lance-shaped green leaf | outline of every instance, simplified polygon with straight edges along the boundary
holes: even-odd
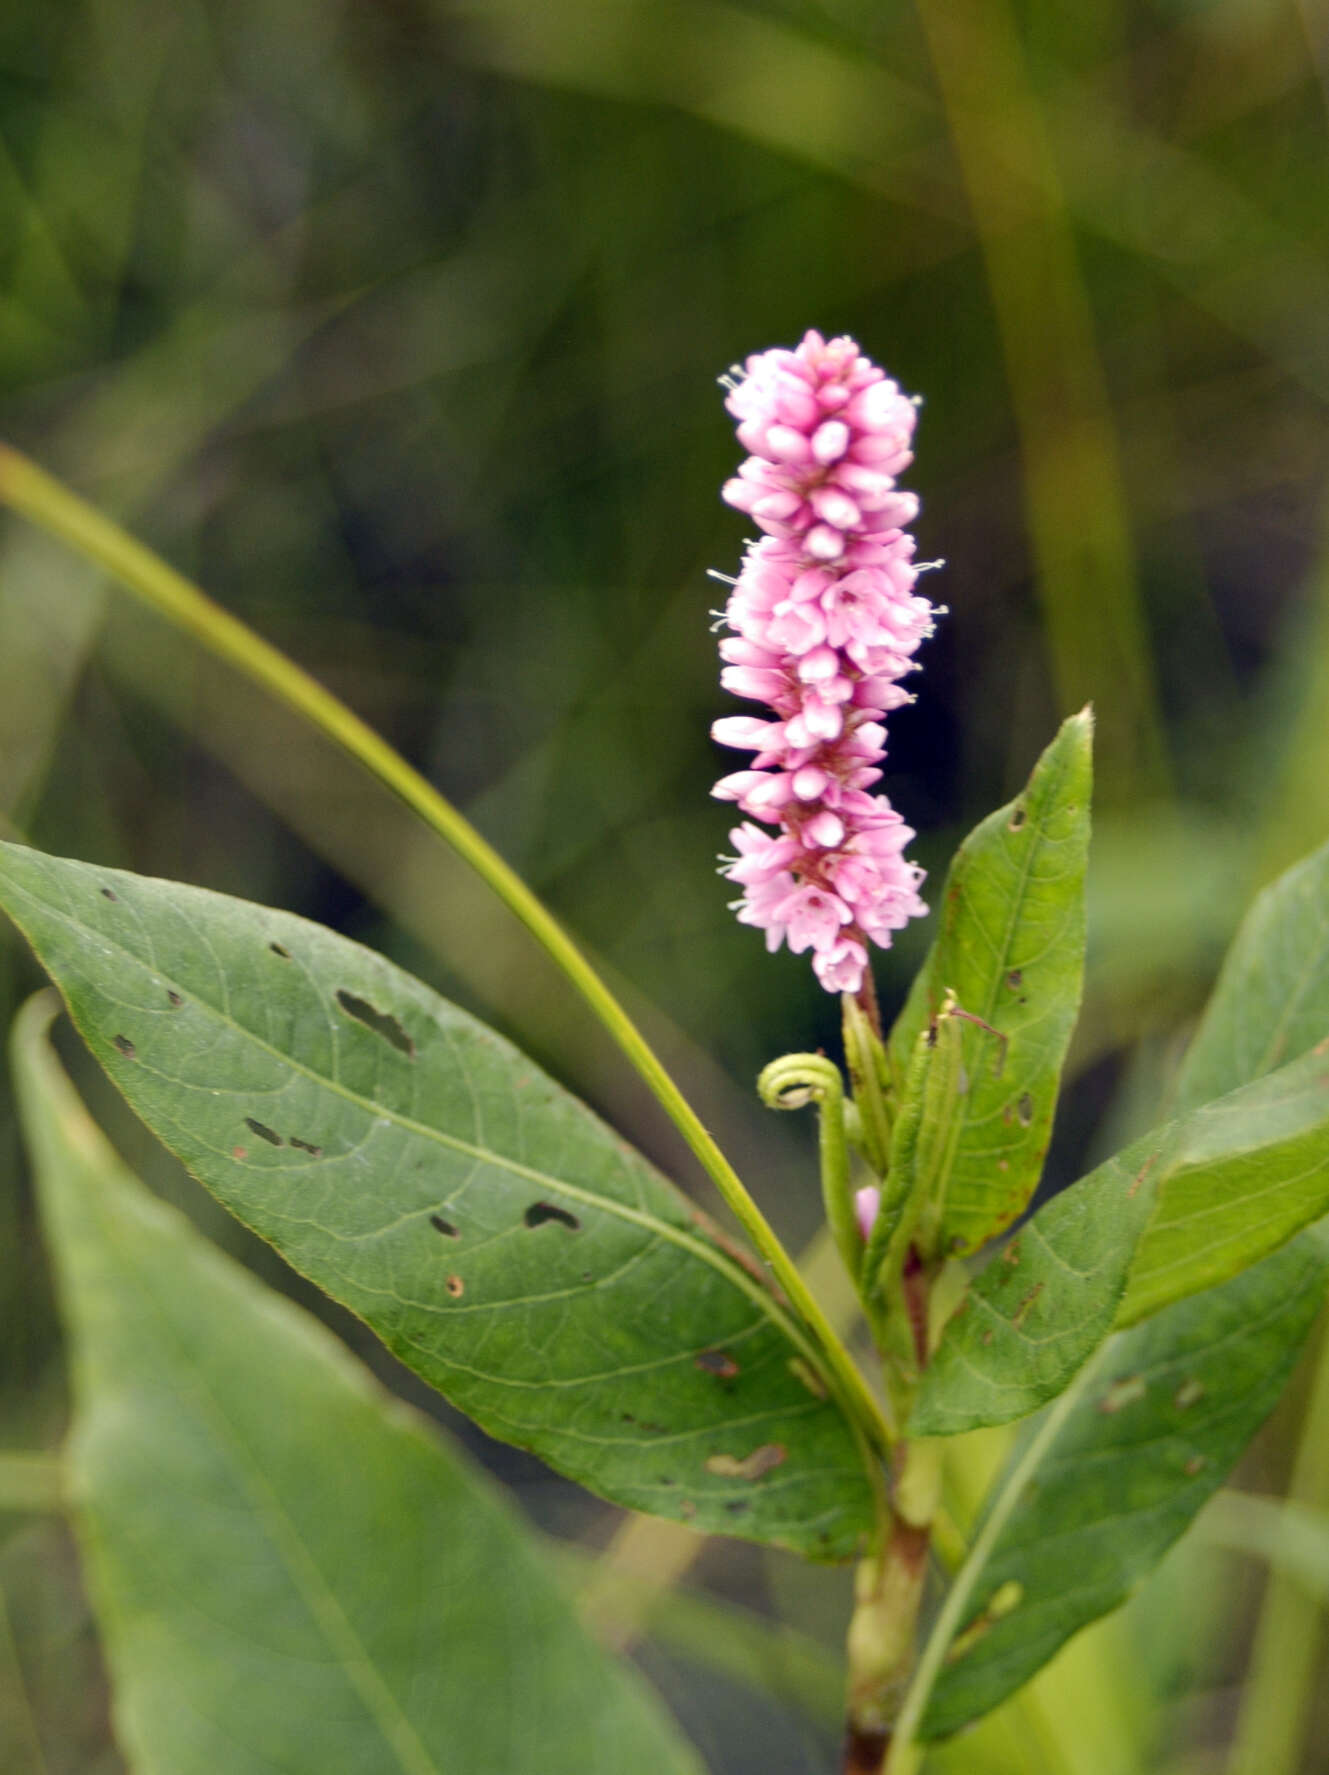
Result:
[[[1236,1274],[1329,1211],[1329,1041],[1299,1059],[1173,1123],[1172,1159],[1158,1183],[1155,1212],[1139,1241],[1117,1324],[1131,1325],[1172,1302]]]
[[[1139,1235],[1154,1203],[1147,1140],[1115,1157],[1089,1177],[1048,1201],[990,1262],[970,1286],[922,1376],[909,1431],[914,1436],[948,1435],[1024,1417],[1061,1391],[1111,1331]]]
[[[1325,846],[1290,869],[1256,898],[1232,945],[1200,1027],[1179,1073],[1173,1101],[1180,1110],[1206,1103],[1240,1085],[1300,1065],[1308,1084],[1303,1104],[1314,1114],[1314,1094],[1329,1081],[1329,848]],[[1240,1269],[1329,1208],[1325,1171],[1327,1144],[1311,1136],[1276,1169],[1254,1164],[1211,1193],[1196,1178],[1182,1178],[1160,1195],[1158,1210],[1140,1245],[1121,1315],[1124,1324],[1143,1317],[1160,1303]]]
[[[967,1094],[946,1180],[942,1234],[947,1252],[976,1248],[1019,1216],[1036,1187],[1048,1143],[1064,1056],[1080,1002],[1084,953],[1083,892],[1090,824],[1092,722],[1088,710],[1067,720],[1036,766],[1024,793],[976,827],[955,856],[939,906],[940,931],[889,1040],[896,1080],[905,1078],[917,1039],[952,991],[960,1008],[991,1028],[972,1024],[964,1036]]]
[[[135,1770],[185,1775],[316,1775],[444,1775],[444,1771],[697,1775],[698,1765],[638,1682],[591,1644],[522,1525],[421,1418],[386,1396],[329,1332],[206,1243],[179,1213],[156,1201],[124,1169],[87,1116],[43,1037],[51,1009],[33,1000],[16,1026],[15,1067],[72,1346],[76,1407],[67,1463],[76,1523],[114,1682],[116,1732]]]
[[[993,1708],[1036,1672],[1074,1632],[1119,1605],[1172,1544],[1223,1479],[1278,1397],[1323,1301],[1329,1268],[1329,1236],[1317,1228],[1226,1284],[1183,1301],[1113,1341],[1080,1388],[1037,1425],[994,1496],[988,1536],[981,1529],[974,1554],[958,1578],[965,1607],[924,1716],[924,1736],[943,1737]]]
[[[1329,1064],[1314,1053],[1151,1132],[1043,1206],[973,1283],[924,1376],[911,1426],[915,1434],[949,1434],[1022,1416],[1062,1390],[1111,1330],[1235,1274],[1329,1211]]]
[[[142,1119],[226,1205],[310,1279],[364,1318],[397,1355],[494,1435],[532,1450],[573,1478],[619,1503],[832,1560],[851,1556],[872,1526],[872,1483],[853,1431],[819,1374],[816,1349],[768,1289],[725,1249],[676,1190],[580,1104],[494,1033],[377,955],[303,920],[219,895],[1,846],[0,898],[56,981],[86,1042]]]
[[[1257,897],[1235,938],[1202,1021],[1178,1076],[1172,1100],[1177,1111],[1190,1109],[1302,1056],[1329,1035],[1329,845],[1325,845],[1285,872]]]

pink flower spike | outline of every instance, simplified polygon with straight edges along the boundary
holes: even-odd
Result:
[[[740,922],[763,929],[768,949],[811,950],[815,975],[827,991],[854,993],[861,989],[870,941],[888,946],[894,931],[926,910],[918,895],[923,873],[901,854],[912,833],[884,798],[867,793],[882,775],[886,711],[912,700],[899,681],[915,668],[913,656],[933,627],[934,608],[917,593],[912,539],[904,529],[917,513],[917,498],[894,481],[910,461],[916,407],[846,336],[829,340],[810,330],[797,347],[753,354],[725,400],[747,455],[722,495],[767,533],[750,545],[725,611],[723,687],[771,709],[774,717],[725,716],[712,729],[718,742],[753,752],[751,768],[722,777],[712,792],[768,827],[745,822],[730,834],[736,852],[721,872],[744,890],[734,907]]]

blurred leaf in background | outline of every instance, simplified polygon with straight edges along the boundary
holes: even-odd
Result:
[[[1012,1],[402,0],[11,0],[0,16],[0,431],[114,513],[335,688],[436,778],[609,969],[787,1237],[806,1236],[818,1215],[803,1135],[758,1109],[749,1082],[773,1052],[834,1043],[834,1012],[797,957],[772,957],[728,915],[712,864],[729,822],[708,796],[718,692],[705,568],[734,569],[744,528],[715,495],[737,456],[713,380],[733,360],[816,327],[853,333],[925,404],[911,484],[923,494],[922,553],[948,560],[928,589],[951,607],[892,732],[887,790],[913,826],[935,890],[958,835],[1017,790],[1060,715],[1095,700],[1105,784],[1090,871],[1088,991],[1048,1177],[1062,1183],[1156,1117],[1180,1043],[1251,889],[1329,834],[1329,574],[1321,509],[1329,451],[1329,49],[1307,0],[1097,0],[1066,8]],[[386,797],[47,543],[0,525],[0,816],[9,837],[286,906],[377,945],[510,1033],[673,1173],[697,1181],[673,1137],[516,928]],[[0,1446],[53,1441],[63,1409],[55,1323],[7,1097],[0,1105]],[[272,1278],[277,1266],[219,1220],[85,1073],[78,1076],[133,1164]],[[519,1457],[484,1451],[544,1521],[585,1533],[604,1519]],[[704,1575],[760,1602],[784,1595],[780,1559],[714,1547]],[[921,924],[878,969],[890,1013],[931,937]],[[1295,1412],[1276,1418],[1260,1468],[1277,1487],[1296,1439]],[[5,1019],[35,976],[7,936],[0,971]],[[1172,1700],[1174,1741],[1214,1742],[1212,1721]],[[708,1755],[744,1770],[717,1706]],[[1111,1138],[1093,1132],[1122,1078],[1131,1084]]]

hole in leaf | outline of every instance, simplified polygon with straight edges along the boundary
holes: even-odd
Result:
[[[581,1223],[576,1215],[556,1205],[541,1201],[537,1201],[528,1207],[523,1217],[526,1227],[534,1228],[551,1221],[558,1222],[573,1231],[579,1230]]]
[[[452,1274],[446,1278],[445,1286],[449,1295],[454,1298],[460,1298],[464,1293],[465,1284],[459,1276]]]
[[[289,1136],[289,1145],[293,1148],[301,1150],[314,1157],[322,1156],[322,1148],[315,1144],[307,1142],[295,1136]]]
[[[103,897],[113,902],[118,900],[118,896],[113,890],[108,887],[103,886],[100,891]]]
[[[701,1352],[694,1358],[694,1364],[698,1369],[721,1378],[731,1378],[739,1374],[740,1366],[731,1356],[720,1350],[709,1349]]]
[[[252,1133],[274,1146],[281,1147],[284,1143],[282,1137],[266,1125],[251,1117],[245,1117],[245,1124]]]
[[[1031,1125],[1034,1113],[1034,1103],[1030,1093],[1024,1092],[1017,1102],[1016,1109],[1019,1120],[1025,1126]]]
[[[430,1223],[437,1232],[446,1237],[454,1239],[460,1237],[459,1229],[439,1214],[435,1213],[430,1215]]]
[[[1017,804],[1008,823],[1009,829],[1013,831],[1019,830],[1025,824],[1027,816],[1025,808],[1021,805]]]
[[[386,1040],[401,1053],[411,1058],[415,1058],[415,1043],[395,1016],[380,1011],[367,1001],[343,989],[337,989],[335,996],[338,1004],[346,1014]]]
[[[182,995],[172,989],[168,989],[167,995],[168,1001],[172,1008],[179,1008],[183,1006],[184,1002]]]
[[[1181,1410],[1185,1410],[1197,1403],[1204,1395],[1206,1390],[1203,1382],[1193,1377],[1183,1382],[1174,1395],[1174,1405]]]
[[[268,946],[271,952],[283,959],[291,959],[291,954],[282,944],[276,941],[271,941]]]
[[[1009,971],[1006,977],[1006,983],[1009,988],[1013,990],[1018,989],[1023,982],[1022,969],[1016,968]]]
[[[125,1058],[132,1059],[136,1058],[136,1047],[133,1041],[123,1034],[117,1034],[112,1037],[112,1042],[115,1047]]]

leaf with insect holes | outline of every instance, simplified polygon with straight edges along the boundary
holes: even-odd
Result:
[[[65,1461],[78,1534],[114,1684],[116,1733],[134,1769],[182,1775],[323,1775],[435,1775],[462,1770],[559,1775],[616,1775],[625,1768],[657,1775],[700,1775],[699,1765],[634,1675],[592,1645],[526,1529],[425,1419],[388,1397],[328,1331],[208,1244],[177,1211],[157,1201],[128,1173],[89,1118],[45,1039],[55,997],[44,993],[21,1012],[14,1031],[15,1076],[73,1355],[75,1415]]]
[[[1189,1524],[1276,1401],[1324,1300],[1329,1274],[1329,1221],[1320,1221],[1233,1279],[1175,1302],[1112,1340],[1087,1376],[1087,1386],[1034,1425],[1013,1469],[1012,1512],[980,1566],[970,1607],[933,1695],[925,1723],[929,1735],[947,1734],[994,1707],[1036,1671],[1072,1633],[1117,1605]],[[1207,1118],[1210,1132],[1192,1150],[1212,1149],[1216,1130],[1241,1130],[1264,1097],[1275,1094],[1274,1124],[1297,1111],[1298,1092],[1285,1093],[1289,1079],[1319,1093],[1317,1048],[1329,1022],[1329,854],[1326,845],[1262,892],[1240,929],[1174,1091],[1178,1129]],[[1299,1168],[1295,1163],[1274,1169],[1285,1190]],[[1245,1106],[1235,1118],[1223,1113],[1234,1101]],[[1157,1133],[1130,1150],[1161,1144]]]
[[[1329,1233],[1316,1228],[1234,1279],[1177,1304],[1111,1342],[1079,1388],[1032,1427],[989,1507],[1010,1510],[991,1547],[969,1574],[975,1578],[973,1594],[924,1716],[924,1736],[944,1737],[992,1709],[1030,1678],[1074,1632],[1118,1606],[1155,1565],[1217,1488],[1279,1397],[1324,1299],[1329,1266]]]
[[[972,1021],[964,1031],[965,1100],[946,1177],[938,1250],[947,1253],[975,1249],[1019,1216],[1035,1190],[1049,1139],[1064,1056],[1080,1003],[1084,957],[1084,884],[1090,825],[1092,719],[1087,710],[1067,720],[1038,762],[1023,794],[977,826],[957,851],[939,904],[940,930],[889,1039],[892,1070],[897,1080],[905,1079],[916,1042],[951,992]]]
[[[1148,1134],[1045,1204],[976,1279],[942,1337],[935,1359],[926,1372],[911,1425],[914,1434],[949,1434],[1022,1416],[1060,1392],[1112,1329],[1235,1274],[1329,1210],[1329,1067],[1314,1052]]]
[[[382,958],[307,921],[199,889],[122,874],[0,843],[0,899],[55,980],[85,1041],[138,1114],[235,1215],[270,1241],[294,1267],[362,1317],[400,1358],[496,1437],[529,1449],[595,1492],[631,1507],[830,1560],[852,1557],[873,1525],[873,1490],[864,1457],[802,1326],[645,1161],[509,1043]]]

